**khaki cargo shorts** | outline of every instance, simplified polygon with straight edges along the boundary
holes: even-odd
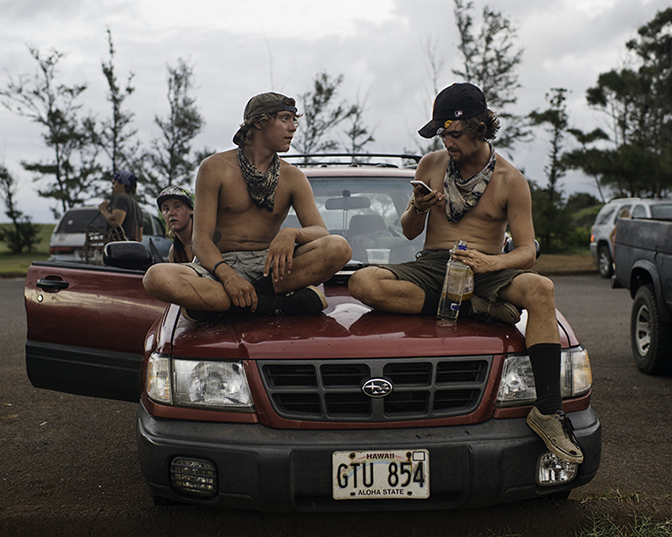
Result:
[[[264,250],[246,251],[236,251],[222,252],[222,260],[234,270],[238,274],[249,282],[253,282],[263,276],[264,267],[269,248]],[[198,262],[184,264],[194,270],[199,276],[208,278],[216,281],[220,280]]]

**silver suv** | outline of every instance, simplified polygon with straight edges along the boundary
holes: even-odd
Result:
[[[613,273],[613,243],[610,236],[616,225],[617,220],[624,210],[628,211],[626,218],[672,218],[672,200],[632,198],[622,198],[612,200],[603,206],[596,217],[591,230],[591,239],[590,248],[591,254],[597,259],[598,271],[603,278],[610,278]]]

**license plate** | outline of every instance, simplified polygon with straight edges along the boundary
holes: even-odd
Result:
[[[332,495],[335,500],[371,499],[428,499],[430,494],[429,475],[429,452],[425,449],[408,450],[350,451],[337,451],[332,454]]]

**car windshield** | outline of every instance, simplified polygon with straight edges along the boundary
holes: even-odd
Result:
[[[61,220],[55,233],[82,233],[86,232],[87,227],[91,225],[99,229],[105,230],[107,226],[105,219],[98,209],[93,208],[84,210],[72,210],[67,212]]]
[[[672,219],[672,203],[663,203],[659,204],[651,205],[651,212],[652,218],[657,219]]]
[[[330,233],[344,236],[348,241],[353,251],[352,260],[365,263],[381,261],[374,259],[374,255],[381,255],[391,263],[395,263],[414,260],[417,252],[421,250],[424,242],[424,233],[412,241],[403,236],[399,219],[406,207],[412,191],[406,178],[386,178],[310,178],[313,189],[315,200]],[[286,227],[295,227],[300,225],[292,209],[285,223]],[[380,252],[373,252],[369,250],[383,250]]]

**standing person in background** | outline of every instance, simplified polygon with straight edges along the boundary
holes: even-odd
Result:
[[[160,193],[157,199],[157,205],[166,223],[166,235],[173,243],[169,252],[169,261],[175,263],[187,263],[193,261],[194,255],[192,249],[193,211],[194,205],[192,193],[188,190],[175,186],[169,186]]]
[[[615,243],[617,230],[618,220],[622,218],[626,219],[630,218],[630,213],[628,208],[621,209],[615,222],[613,229],[610,234],[610,241],[615,248]]]
[[[114,174],[112,180],[113,198],[111,202],[103,201],[99,206],[100,211],[110,227],[114,228],[118,226],[123,230],[123,235],[116,236],[113,229],[111,234],[117,240],[123,240],[142,241],[143,213],[133,196],[136,192],[137,186],[137,178],[131,171],[121,170]]]

